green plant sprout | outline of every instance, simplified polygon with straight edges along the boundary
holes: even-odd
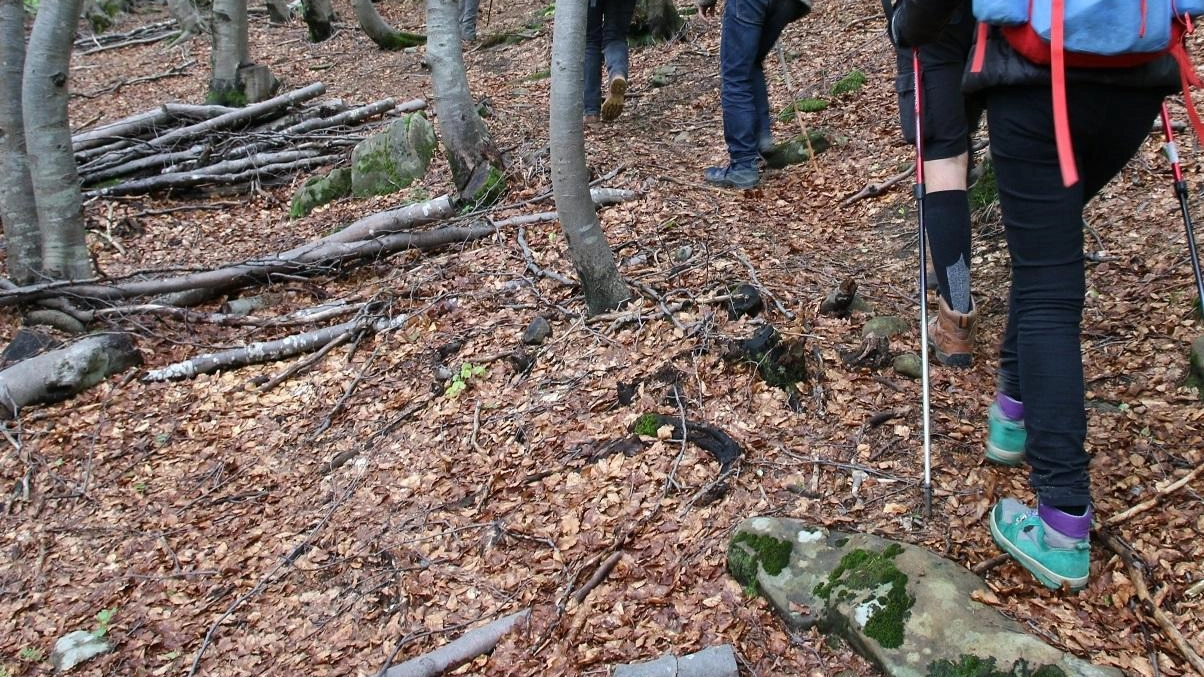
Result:
[[[42,650],[36,647],[27,646],[21,649],[18,655],[19,659],[26,662],[35,663],[41,662],[44,657]]]
[[[445,391],[445,396],[449,398],[455,398],[467,388],[470,381],[474,378],[487,375],[486,368],[482,365],[475,365],[469,362],[461,363],[460,371],[452,376],[452,380]]]
[[[99,639],[105,637],[108,633],[111,627],[111,623],[117,612],[117,607],[100,610],[95,616],[98,625],[92,634]]]

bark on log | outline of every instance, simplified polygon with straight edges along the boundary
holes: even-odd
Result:
[[[678,658],[672,655],[666,655],[654,661],[644,663],[620,665],[615,668],[614,677],[738,677],[738,669],[733,648],[729,643],[715,647],[710,647],[701,651]]]
[[[492,651],[499,640],[517,624],[527,618],[529,611],[524,610],[497,620],[468,632],[452,642],[427,654],[388,668],[383,677],[435,677],[471,661],[481,655]]]
[[[350,333],[358,333],[363,331],[384,332],[400,327],[409,319],[409,314],[391,318],[360,318],[330,327],[294,335],[273,341],[257,342],[241,347],[214,353],[205,354],[150,371],[141,378],[146,382],[151,382],[192,378],[198,375],[255,364],[277,361],[321,349],[332,341],[338,340]]]
[[[67,347],[45,353],[23,361],[0,372],[0,418],[8,419],[15,418],[22,408],[33,404],[58,402],[69,398],[99,383],[106,377],[142,363],[142,357],[129,334],[100,334],[88,337]]]

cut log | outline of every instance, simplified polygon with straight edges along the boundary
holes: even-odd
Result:
[[[96,385],[109,376],[142,363],[142,357],[129,334],[106,334],[90,336],[63,348],[47,352],[21,362],[0,372],[0,417],[7,419],[15,418],[23,408],[33,404],[53,403],[67,399]]]
[[[739,673],[734,650],[729,643],[715,647],[710,647],[701,651],[678,658],[672,655],[666,655],[656,660],[643,663],[619,665],[614,670],[613,677],[738,677]]]
[[[513,629],[515,625],[527,618],[529,611],[523,610],[492,622],[487,625],[471,630],[452,642],[424,655],[388,668],[384,673],[384,677],[435,677],[471,661],[481,655],[492,652],[501,638]]]

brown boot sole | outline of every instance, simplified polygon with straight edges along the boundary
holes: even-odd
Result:
[[[628,88],[628,84],[625,78],[620,76],[611,80],[609,87],[609,92],[601,107],[601,119],[604,121],[611,121],[617,118],[623,111],[625,99],[625,94]]]

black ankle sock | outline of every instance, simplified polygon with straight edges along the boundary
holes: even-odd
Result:
[[[1086,515],[1087,506],[1083,505],[1078,505],[1074,506],[1051,506],[1056,509],[1071,516],[1080,517]]]

